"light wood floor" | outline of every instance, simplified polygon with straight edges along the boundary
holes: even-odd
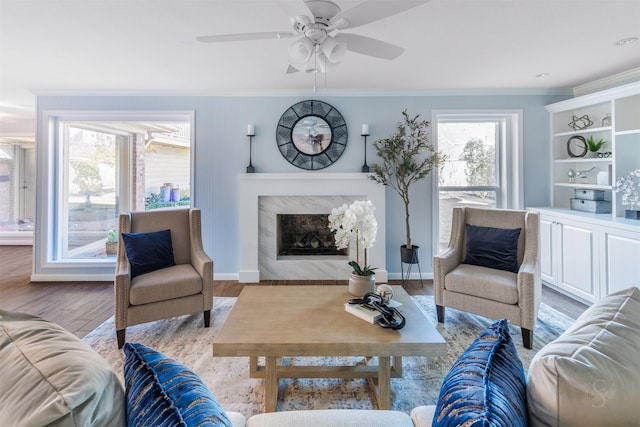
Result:
[[[114,310],[113,282],[30,282],[32,267],[32,246],[0,246],[0,309],[27,312],[57,323],[81,338],[85,336],[111,316]],[[574,319],[585,310],[586,306],[551,289],[543,287],[542,300],[550,306]],[[214,296],[238,296],[244,285],[236,281],[214,281]],[[408,293],[414,295],[424,294],[430,296],[433,292],[432,282],[426,279],[422,288],[419,281],[410,281],[406,288]],[[309,281],[304,282],[262,281],[260,285],[273,285],[303,283],[314,283]]]

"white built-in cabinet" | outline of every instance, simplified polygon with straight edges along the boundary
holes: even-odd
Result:
[[[551,206],[542,208],[530,208],[540,212],[540,247],[542,280],[546,284],[564,293],[586,302],[595,302],[609,294],[631,286],[640,286],[640,221],[625,219],[620,196],[611,190],[616,178],[640,167],[640,81],[549,105],[551,134]],[[570,199],[575,197],[575,189],[604,190],[605,199],[612,202],[611,212],[598,214],[570,210]],[[570,157],[567,150],[567,139],[577,135],[587,138],[591,136],[608,141],[600,151],[612,153],[609,157]],[[586,115],[593,124],[585,129],[575,130],[569,125],[576,118],[581,118]],[[593,169],[585,178],[569,179],[568,173],[571,168],[577,172]],[[612,173],[607,183],[597,182],[597,172]]]
[[[530,208],[540,213],[540,258],[541,276],[544,283],[564,293],[586,302],[596,302],[611,293],[633,286],[640,287],[640,226],[628,225],[621,221],[607,221],[586,213],[577,214],[568,210],[545,208]]]
[[[541,233],[541,273],[544,281],[576,296],[583,300],[592,302],[598,299],[598,287],[596,286],[598,270],[598,265],[586,260],[597,259],[597,247],[594,236],[595,233],[593,229],[578,222],[546,215],[541,215],[540,229]]]

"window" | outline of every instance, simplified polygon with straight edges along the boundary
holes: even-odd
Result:
[[[438,175],[438,193],[437,214],[433,217],[438,218],[436,247],[440,250],[447,246],[450,237],[452,213],[453,208],[462,206],[477,207],[522,208],[521,195],[521,161],[520,112],[434,112],[435,139],[438,150],[447,156],[446,162]]]
[[[34,227],[35,207],[35,138],[31,136],[12,136],[10,137],[0,137],[0,194],[2,194],[2,203],[0,203],[0,241],[9,244],[31,244]]]
[[[54,207],[55,228],[48,233],[55,236],[49,259],[56,261],[97,260],[115,260],[115,245],[110,244],[113,238],[117,238],[118,218],[120,212],[131,210],[147,210],[175,206],[190,206],[191,172],[191,121],[86,120],[70,119],[60,117],[54,121],[57,137],[58,156],[56,181],[60,184],[56,188]]]

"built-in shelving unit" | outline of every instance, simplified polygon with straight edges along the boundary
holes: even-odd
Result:
[[[639,286],[637,279],[640,275],[640,221],[625,219],[621,196],[612,191],[615,180],[640,167],[640,81],[622,86],[556,103],[546,106],[550,113],[551,131],[550,135],[552,172],[551,193],[551,207],[531,208],[540,212],[540,243],[542,280],[551,287],[588,303],[597,301],[610,293],[632,286]],[[611,212],[599,214],[570,210],[570,199],[575,197],[575,189],[604,190],[605,200],[611,201]],[[567,150],[567,140],[576,135],[608,141],[600,151],[612,153],[609,157],[571,157]],[[571,128],[572,120],[586,116],[594,123],[585,129],[577,130]],[[605,172],[604,178],[609,178],[604,183],[597,180],[598,172]],[[571,183],[568,173],[570,169],[576,172],[576,176]],[[577,172],[594,169],[581,178]],[[602,122],[605,117],[610,118],[611,125]]]
[[[611,217],[624,217],[624,208],[621,203],[621,198],[611,190],[616,179],[635,169],[640,167],[640,82],[638,82],[548,105],[547,109],[550,113],[551,128],[552,182],[552,208],[568,209],[576,189],[605,190],[605,199],[612,201]],[[567,150],[567,142],[573,136],[592,137],[597,140],[602,139],[608,142],[599,151],[603,153],[612,153],[607,157],[591,157],[590,152],[584,157],[571,157]],[[571,124],[577,118],[579,123],[585,116],[594,123],[584,129],[573,129]],[[606,182],[598,181],[598,173],[606,178]],[[570,171],[575,172],[576,176],[570,179]]]

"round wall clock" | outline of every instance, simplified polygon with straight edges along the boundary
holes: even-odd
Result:
[[[346,147],[348,135],[346,123],[339,111],[325,102],[314,100],[306,100],[293,105],[284,112],[279,121],[276,132],[276,139],[279,150],[285,159],[298,168],[309,170],[317,170],[325,168],[337,161],[344,151]]]
[[[573,158],[580,157],[584,157],[587,152],[587,144],[585,138],[579,135],[575,135],[570,138],[567,142],[567,151],[569,156]]]

